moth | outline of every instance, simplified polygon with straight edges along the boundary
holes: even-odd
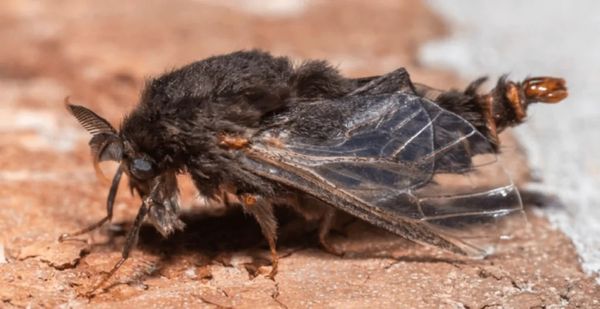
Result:
[[[223,203],[239,205],[256,219],[269,245],[272,258],[271,278],[277,273],[277,223],[273,209],[274,205],[288,205],[302,213],[314,213],[320,221],[319,239],[325,250],[337,252],[326,240],[336,211],[344,211],[414,242],[435,246],[459,254],[481,257],[489,252],[478,241],[487,238],[503,218],[522,211],[519,193],[508,177],[495,175],[501,183],[474,186],[467,180],[498,164],[495,156],[500,150],[499,132],[524,122],[528,105],[535,102],[556,103],[568,96],[564,79],[549,77],[528,78],[519,83],[500,78],[489,93],[478,92],[486,78],[475,79],[464,91],[443,91],[412,82],[407,71],[401,68],[381,76],[346,78],[325,61],[311,60],[296,64],[286,57],[275,57],[263,51],[252,50],[211,57],[174,70],[147,82],[137,107],[125,117],[118,130],[102,117],[85,107],[68,103],[67,109],[92,136],[89,143],[96,172],[100,173],[98,162],[115,160],[119,165],[108,194],[106,217],[78,232],[61,235],[61,240],[94,230],[111,220],[115,197],[122,174],[126,174],[131,189],[140,195],[142,201],[120,259],[97,287],[102,286],[126,260],[134,246],[142,223],[147,219],[165,236],[182,229],[177,174],[189,172],[201,196]]]

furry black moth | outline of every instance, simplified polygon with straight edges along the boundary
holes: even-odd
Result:
[[[273,204],[286,204],[302,212],[307,205],[318,205],[320,221],[319,238],[325,250],[336,252],[326,239],[336,210],[344,211],[413,241],[436,246],[459,254],[479,256],[488,253],[479,241],[498,234],[477,231],[494,229],[504,217],[523,212],[519,194],[508,177],[482,187],[458,186],[460,182],[497,164],[494,156],[499,150],[498,132],[524,121],[528,104],[535,102],[556,103],[568,96],[564,80],[550,77],[529,78],[518,84],[501,77],[489,94],[477,92],[485,78],[477,79],[463,91],[443,91],[412,82],[406,70],[401,68],[384,75],[361,78],[346,78],[325,61],[308,61],[295,65],[286,57],[275,57],[265,52],[253,50],[217,56],[193,63],[148,81],[136,108],[124,118],[119,130],[94,112],[84,107],[67,103],[67,108],[92,135],[90,145],[96,171],[99,162],[109,160],[120,162],[108,195],[106,217],[81,231],[60,236],[62,240],[93,230],[110,221],[117,189],[123,173],[127,174],[130,187],[142,197],[142,203],[119,261],[96,288],[102,286],[126,260],[135,243],[141,225],[146,218],[165,236],[185,226],[179,218],[179,193],[176,174],[189,173],[202,196],[228,204],[238,204],[255,217],[270,247],[272,256],[272,277],[277,273],[277,222],[273,212]]]

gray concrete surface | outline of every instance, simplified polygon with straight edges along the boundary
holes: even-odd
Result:
[[[454,69],[467,79],[489,74],[492,78],[508,72],[512,78],[520,79],[528,75],[557,75],[567,79],[570,95],[568,99],[556,106],[533,106],[528,123],[515,131],[525,147],[532,166],[542,181],[537,187],[546,192],[558,195],[563,202],[543,210],[553,223],[571,237],[581,257],[584,270],[597,275],[600,271],[600,153],[600,42],[600,2],[591,0],[581,1],[477,1],[452,1],[430,0],[431,6],[453,26],[452,34],[445,39],[428,44],[422,48],[420,58],[426,65]]]

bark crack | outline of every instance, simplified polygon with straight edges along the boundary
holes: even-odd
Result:
[[[274,286],[275,288],[272,294],[271,293],[271,298],[284,309],[286,309],[290,308],[279,299],[280,293],[279,283],[275,281],[275,285]]]
[[[509,281],[514,288],[520,291],[524,291],[524,288],[519,285],[513,278],[506,274],[500,275],[495,274],[483,268],[479,268],[478,276],[481,278],[492,278],[498,281],[507,280]]]

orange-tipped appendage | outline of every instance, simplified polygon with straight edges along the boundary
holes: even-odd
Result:
[[[557,103],[564,99],[568,96],[568,93],[565,80],[561,78],[547,77],[532,77],[534,78],[529,78],[522,82],[522,88],[528,102]]]

